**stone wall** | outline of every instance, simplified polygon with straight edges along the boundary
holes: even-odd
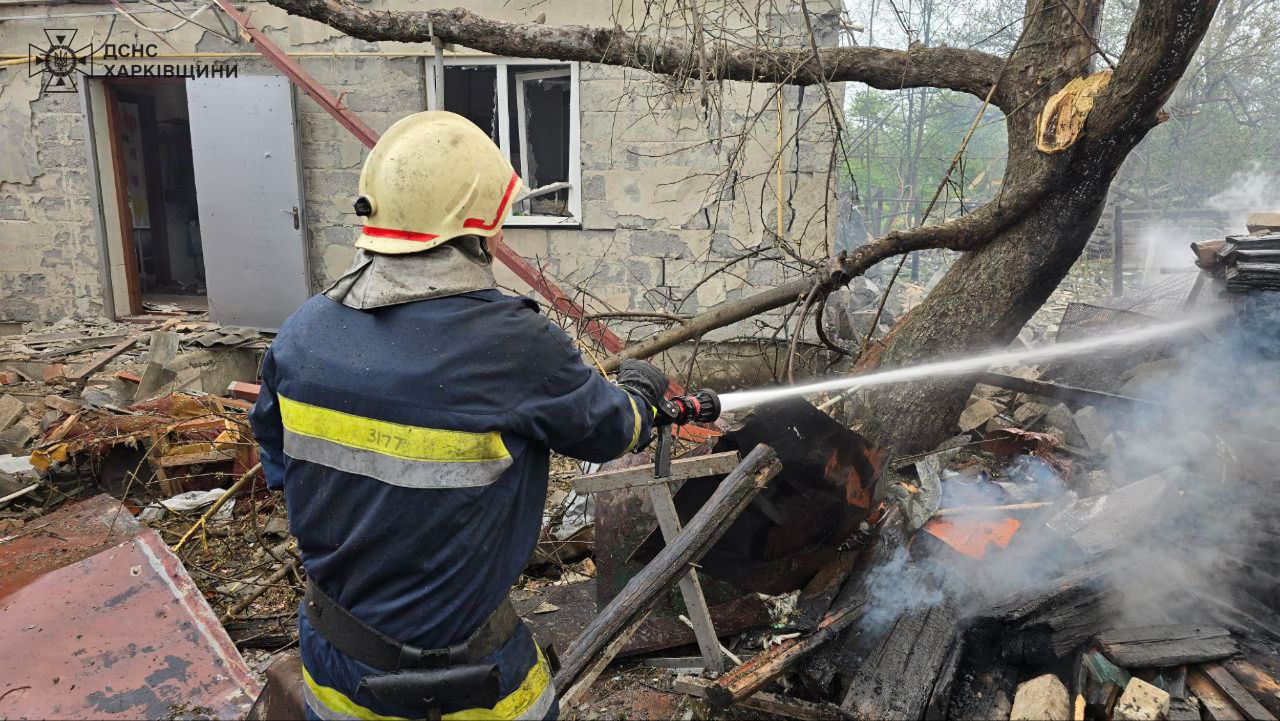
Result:
[[[672,89],[667,79],[634,70],[583,64],[580,69],[582,228],[509,228],[508,243],[567,287],[587,289],[593,308],[697,312],[795,276],[776,262],[753,259],[694,288],[705,275],[727,261],[773,241],[778,115],[772,88],[738,83]],[[0,321],[45,321],[107,314],[85,134],[90,131],[77,94],[39,94],[38,82],[23,64],[0,68]],[[297,61],[379,133],[400,117],[426,107],[421,46],[358,41],[317,23],[290,17],[263,2],[246,4],[255,21],[286,49],[302,52],[370,53],[369,57],[300,57]],[[313,289],[320,290],[346,268],[359,219],[351,211],[365,148],[301,92],[297,93],[297,117]],[[818,90],[783,89],[783,197],[789,237],[807,258],[824,258],[834,232],[826,208],[830,133]],[[276,72],[246,46],[234,46],[192,25],[164,35],[163,52],[236,52],[241,75]],[[40,44],[49,21],[6,18],[59,11],[59,6],[0,6],[0,53],[24,54],[28,43]],[[574,0],[543,3],[548,23],[608,22],[607,4]],[[78,29],[78,41],[102,42],[112,18],[105,16],[55,21]],[[116,23],[110,42],[157,42],[154,34]],[[519,14],[501,0],[484,0],[471,9],[500,18]],[[502,268],[499,280],[515,290],[528,289]],[[728,167],[736,169],[735,182],[723,182]],[[797,141],[793,134],[800,118],[806,119]]]

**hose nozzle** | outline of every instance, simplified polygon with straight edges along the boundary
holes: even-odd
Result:
[[[709,389],[702,389],[691,394],[675,396],[662,402],[659,407],[657,421],[658,425],[683,425],[691,422],[708,423],[716,421],[720,417],[721,407],[719,398],[715,392]]]

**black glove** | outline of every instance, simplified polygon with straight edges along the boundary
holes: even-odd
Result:
[[[645,401],[649,407],[656,408],[662,400],[669,385],[669,381],[665,373],[655,366],[643,360],[631,359],[626,359],[622,363],[617,376],[617,384]]]

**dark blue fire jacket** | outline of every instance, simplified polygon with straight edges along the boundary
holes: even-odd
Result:
[[[441,648],[465,639],[502,601],[528,561],[539,535],[548,477],[549,449],[583,460],[603,462],[628,452],[650,433],[651,415],[641,401],[589,368],[564,332],[538,314],[535,302],[488,290],[359,311],[317,294],[288,319],[264,359],[262,391],[251,417],[269,487],[284,490],[292,533],[297,537],[306,572],[329,597],[387,636],[423,648]],[[383,704],[358,687],[360,677],[379,673],[339,653],[312,628],[300,612],[301,649],[310,710],[322,718],[400,718],[413,712]],[[524,626],[491,657],[501,668],[500,702],[493,708],[445,708],[444,718],[491,719],[540,718],[555,711],[548,667]]]

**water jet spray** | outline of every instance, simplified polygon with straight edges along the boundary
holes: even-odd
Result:
[[[1205,314],[1178,321],[1147,326],[1092,338],[1025,350],[990,352],[972,356],[900,368],[857,376],[847,376],[801,385],[734,392],[720,395],[721,410],[725,412],[747,408],[785,398],[812,395],[825,392],[842,391],[840,398],[860,388],[910,381],[980,372],[994,366],[1023,363],[1084,354],[1108,347],[1138,344],[1202,327],[1217,319],[1219,314]]]

